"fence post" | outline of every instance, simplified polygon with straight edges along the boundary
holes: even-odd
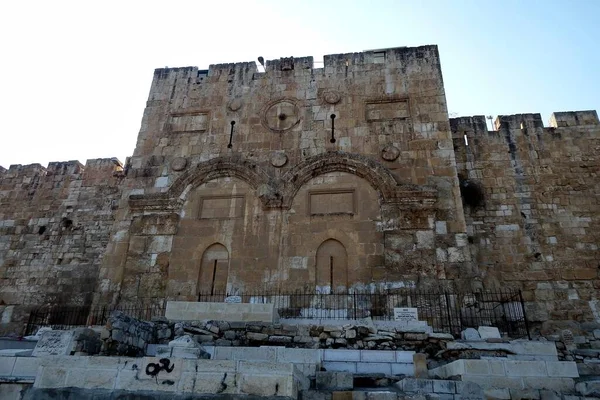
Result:
[[[24,336],[32,335],[32,329],[34,325],[34,322],[37,318],[37,311],[36,309],[32,309],[29,316],[28,321],[25,332],[24,331]]]
[[[523,318],[525,326],[527,333],[528,339],[531,340],[531,336],[530,333],[527,319],[525,310],[524,301],[523,299],[521,290],[519,288],[518,292],[521,305],[521,307],[523,314]]]
[[[450,304],[450,299],[448,294],[446,290],[444,293],[446,301],[446,305],[448,318],[448,324],[450,333],[453,334],[452,319]]]

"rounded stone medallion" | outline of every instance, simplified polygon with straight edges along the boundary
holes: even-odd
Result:
[[[279,100],[267,106],[266,110],[264,112],[262,121],[264,126],[275,132],[283,132],[292,128],[300,122],[299,113],[299,109],[293,101],[289,100]]]
[[[240,99],[239,98],[235,98],[231,100],[228,105],[229,110],[233,111],[237,111],[238,110],[242,107],[242,103]]]
[[[388,161],[392,161],[396,160],[399,156],[400,154],[400,150],[392,144],[387,144],[382,150],[381,155],[384,160]]]
[[[270,157],[270,161],[273,166],[278,168],[283,166],[287,163],[288,159],[284,152],[273,152]]]
[[[336,91],[328,91],[324,92],[323,97],[324,101],[330,104],[337,104],[341,99],[341,95]]]
[[[182,157],[176,157],[171,163],[171,169],[174,171],[181,171],[185,169],[187,165],[187,159]]]

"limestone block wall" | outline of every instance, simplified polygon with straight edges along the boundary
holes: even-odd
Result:
[[[293,364],[261,362],[218,360],[171,359],[166,366],[161,359],[152,357],[133,358],[71,356],[44,358],[40,359],[33,389],[64,388],[68,387],[88,389],[104,389],[129,392],[144,391],[166,392],[176,394],[235,394],[265,396],[279,396],[297,399],[299,389],[308,387],[308,381]]]
[[[462,265],[469,260],[462,210],[437,46],[427,46],[324,56],[324,68],[314,68],[311,56],[267,61],[266,71],[258,71],[255,62],[213,65],[206,71],[195,67],[156,69],[135,152],[127,167],[122,207],[101,270],[97,302],[192,300],[202,291],[243,291],[258,287],[286,290],[305,289],[335,291],[365,285],[409,286],[446,281],[445,261]],[[168,223],[169,229],[149,230],[133,222],[139,219],[153,219],[155,227]]]
[[[465,207],[468,236],[475,266],[471,277],[481,281],[486,288],[509,285],[521,288],[528,307],[528,317],[533,321],[556,320],[587,320],[600,318],[600,254],[598,250],[600,226],[600,181],[598,177],[600,161],[597,155],[600,145],[600,125],[595,111],[554,113],[549,127],[544,127],[539,114],[525,114],[497,117],[494,131],[488,130],[483,116],[450,119],[454,138],[458,169],[465,201],[470,204]]]
[[[98,268],[107,244],[121,190],[122,168],[117,159],[88,160],[85,166],[76,161],[50,163],[47,168],[35,164],[23,166],[15,164],[0,174],[0,302],[3,306],[2,326],[11,331],[19,331],[21,326],[10,326],[11,321],[21,320],[28,309],[26,305],[57,304],[90,304],[97,285]],[[0,332],[6,332],[3,327]]]
[[[199,293],[312,290],[326,293],[353,290],[438,286],[466,291],[511,286],[522,289],[530,320],[600,320],[598,158],[600,125],[595,111],[555,112],[547,129],[538,114],[500,116],[493,131],[488,130],[484,116],[448,119],[440,60],[436,45],[324,56],[324,68],[314,68],[312,56],[267,61],[265,71],[253,62],[211,65],[206,71],[193,67],[156,69],[133,156],[123,167],[113,159],[90,160],[85,166],[72,162],[0,168],[0,324],[13,332],[21,329],[13,322],[27,318],[28,305],[55,304],[163,304],[169,300],[196,301]]]

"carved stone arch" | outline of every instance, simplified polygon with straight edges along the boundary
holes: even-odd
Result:
[[[382,165],[366,157],[354,154],[335,151],[331,151],[307,159],[295,166],[284,175],[282,179],[285,186],[284,193],[283,206],[287,208],[291,206],[294,197],[301,187],[317,176],[332,172],[346,172],[357,176],[366,180],[370,185],[376,189],[384,202],[392,200],[398,187],[398,182],[392,173]]]
[[[318,290],[332,293],[337,292],[345,292],[348,287],[348,253],[343,243],[333,238],[329,238],[320,243],[316,251],[315,262],[315,282]]]
[[[218,178],[227,177],[237,178],[247,183],[254,189],[258,191],[262,185],[268,183],[268,176],[259,165],[249,160],[236,157],[218,157],[205,162],[200,163],[193,168],[189,169],[175,181],[168,191],[173,197],[186,197],[188,190],[199,186],[204,183]]]
[[[207,247],[204,251],[201,259],[198,277],[197,291],[202,294],[222,294],[226,292],[229,270],[229,265],[230,253],[226,246],[220,243],[216,242]]]
[[[145,208],[178,209],[186,199],[189,192],[204,183],[222,177],[230,177],[237,178],[249,184],[257,193],[265,208],[281,207],[281,197],[279,188],[269,177],[267,173],[256,163],[238,156],[219,157],[200,163],[194,167],[190,168],[180,175],[166,192],[147,195],[130,195],[130,204],[132,208]]]

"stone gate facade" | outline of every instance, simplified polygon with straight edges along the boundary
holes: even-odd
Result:
[[[156,69],[134,154],[123,165],[114,159],[90,160],[84,166],[76,161],[0,168],[0,300],[3,308],[2,329],[12,331],[31,306],[50,303],[73,304],[161,303],[167,300],[195,300],[201,292],[243,293],[258,289],[289,291],[300,289],[327,292],[409,287],[472,290],[511,286],[522,289],[529,317],[535,321],[571,319],[600,321],[599,178],[600,123],[595,111],[556,112],[546,129],[538,113],[498,117],[493,131],[487,129],[484,116],[449,119],[438,51],[436,45],[324,56],[324,68],[314,68],[312,56],[268,61],[260,71],[254,62],[212,65],[206,71],[193,67]]]

